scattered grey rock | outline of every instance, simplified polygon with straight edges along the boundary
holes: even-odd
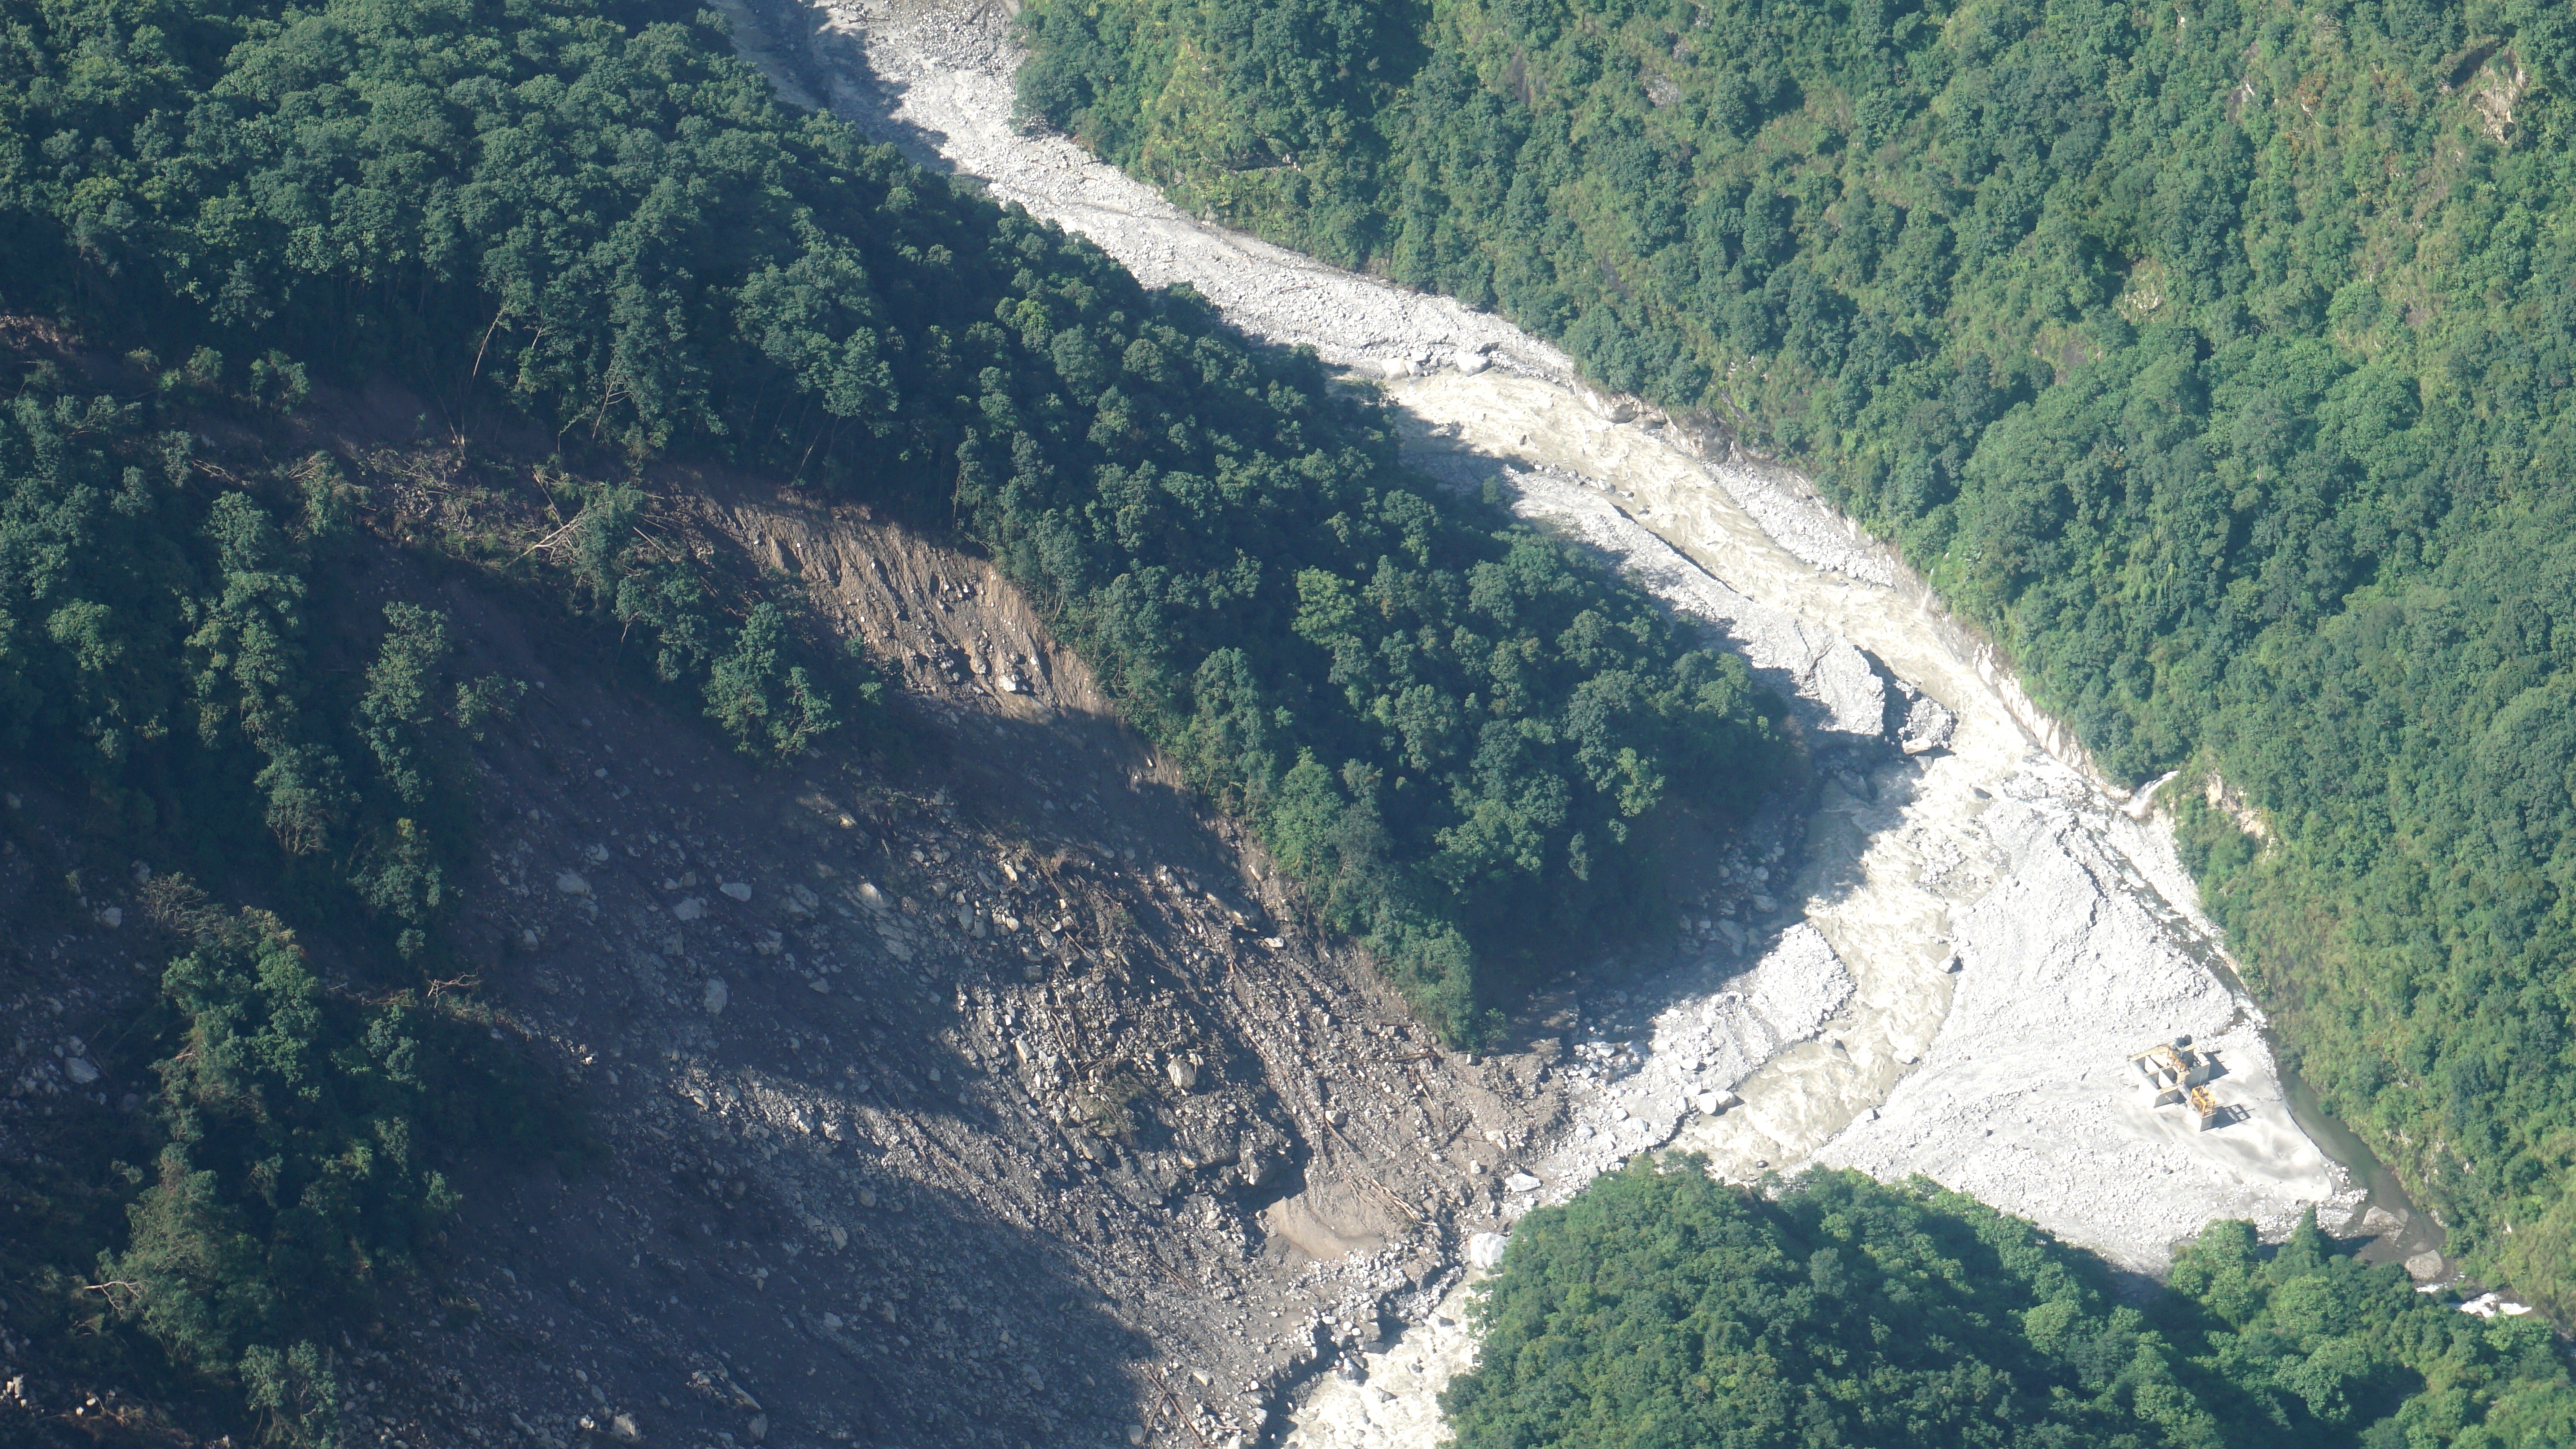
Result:
[[[1910,757],[1948,748],[1956,727],[1956,719],[1950,710],[1928,696],[1918,694],[1911,701],[1898,735],[1899,747]]]
[[[77,1086],[88,1086],[98,1081],[101,1074],[95,1066],[80,1056],[69,1056],[65,1062],[65,1070],[71,1081]]]
[[[569,870],[558,873],[555,882],[556,888],[563,894],[579,897],[591,895],[591,886],[581,874]]]
[[[674,918],[684,922],[694,921],[704,918],[707,913],[707,903],[704,898],[695,896],[682,899],[671,907]]]
[[[705,985],[702,1000],[704,1008],[710,1015],[721,1015],[729,1002],[729,991],[721,979],[711,978]]]
[[[753,889],[747,882],[726,882],[719,886],[721,893],[741,903],[747,903],[752,899]]]
[[[1597,481],[1560,469],[1505,470],[1517,493],[1512,507],[1519,516],[1553,522],[1620,560],[1622,572],[1721,633],[1758,673],[1780,675],[1812,728],[1834,734],[1883,739],[1889,726],[1885,686],[1867,656],[1830,629],[1739,593],[1621,511]]]

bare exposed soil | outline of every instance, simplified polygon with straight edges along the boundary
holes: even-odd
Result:
[[[750,2],[737,11],[750,47],[805,94],[1096,238],[1151,282],[1192,281],[1249,331],[1391,381],[1417,460],[1507,475],[1523,512],[1598,546],[1793,695],[1822,767],[1814,797],[1779,801],[1743,836],[1677,832],[1664,863],[1683,918],[1616,960],[1580,961],[1527,1011],[1517,1050],[1476,1061],[1439,1050],[1349,952],[1318,936],[1258,850],[1194,804],[1011,588],[939,538],[723,476],[661,477],[655,523],[676,546],[799,584],[817,630],[855,640],[896,679],[902,763],[839,736],[793,771],[761,770],[730,753],[687,703],[654,691],[598,628],[567,626],[473,572],[386,550],[367,586],[448,609],[474,662],[533,682],[525,716],[479,755],[482,852],[456,937],[481,986],[585,1106],[607,1151],[593,1169],[500,1168],[474,1183],[439,1276],[348,1343],[358,1444],[1224,1445],[1246,1436],[1328,1444],[1432,1443],[1437,1386],[1474,1352],[1454,1290],[1520,1213],[1636,1153],[1679,1142],[1742,1177],[1819,1160],[1939,1176],[2142,1270],[2219,1212],[2284,1227],[2308,1202],[2358,1210],[2357,1195],[2288,1119],[2268,1053],[2160,829],[2104,792],[2009,678],[1901,587],[1884,554],[1772,474],[1714,466],[1652,418],[1570,389],[1562,357],[1501,323],[1208,228],[1069,146],[1007,125],[1009,56],[995,5]],[[129,917],[132,869],[87,832],[88,804],[0,763],[10,791],[0,918],[42,922],[0,946],[0,995],[19,1023],[0,1159],[16,1162],[117,1111],[144,1064],[105,1059],[81,1119],[64,1063],[131,1010],[156,958]],[[456,531],[472,479],[539,510],[527,472],[404,430],[421,409],[388,394],[317,415],[318,437],[364,464],[390,537]],[[2179,1132],[2115,1077],[2124,1052],[2176,1030],[2223,1041],[2240,1118],[2222,1133]],[[62,1424],[70,1386],[36,1384],[27,1417]]]
[[[1825,769],[1791,853],[1742,852],[1677,875],[1678,948],[1567,1013],[1571,1112],[1532,1163],[1530,1202],[1559,1198],[1633,1154],[1675,1144],[1708,1152],[1715,1170],[1741,1178],[1828,1161],[1891,1176],[1926,1172],[2146,1274],[2162,1270],[2173,1243],[2214,1217],[2247,1217],[2277,1235],[2312,1204],[2349,1231],[2410,1231],[2402,1203],[2378,1208],[2291,1118],[2257,1008],[2238,991],[2153,805],[2102,782],[2080,748],[1884,549],[1820,503],[1802,479],[1576,383],[1562,355],[1502,323],[1222,231],[1056,137],[1026,132],[1011,120],[1009,6],[990,0],[736,0],[742,48],[806,99],[1093,240],[1149,282],[1192,285],[1246,332],[1383,381],[1417,462],[1501,481],[1522,513],[1591,543],[1794,695]],[[1447,1325],[1434,1323],[1309,1396],[1293,1439],[1308,1444],[1431,1443],[1442,1434],[1431,1398],[1474,1346]],[[2207,1132],[2145,1103],[2124,1063],[2131,1051],[2188,1035],[2224,1063],[2220,1113]],[[1764,1006],[1764,973],[1801,986],[1778,999],[1824,1006]]]
[[[604,1150],[592,1167],[498,1164],[472,1181],[435,1280],[395,1294],[376,1329],[341,1346],[353,1442],[423,1446],[575,1442],[1009,1445],[1227,1442],[1272,1428],[1291,1389],[1429,1308],[1457,1279],[1463,1240],[1503,1225],[1504,1182],[1564,1115],[1553,1036],[1530,1051],[1473,1059],[1442,1051],[1352,955],[1314,933],[1257,849],[1183,795],[1171,770],[1117,722],[1088,674],[985,563],[918,532],[716,476],[659,479],[653,526],[672,546],[797,582],[817,625],[858,640],[892,678],[900,764],[836,737],[792,770],[754,766],[617,653],[615,635],[423,551],[376,550],[356,577],[354,608],[404,597],[448,612],[468,669],[528,680],[521,716],[477,751],[478,858],[451,944],[540,1063],[568,1083]],[[13,769],[0,909],[13,924],[0,986],[19,1023],[0,1149],[15,1161],[134,1111],[150,1063],[93,1045],[132,1015],[169,948],[138,918],[135,871],[80,797]],[[427,537],[518,511],[532,539],[551,524],[528,470],[407,431],[425,411],[390,393],[317,412],[314,438],[358,462],[385,534]],[[36,1382],[19,1413],[58,1426],[102,1385]]]

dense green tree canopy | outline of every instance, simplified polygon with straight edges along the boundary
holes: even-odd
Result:
[[[1252,351],[1193,296],[1148,293],[1093,249],[778,104],[707,14],[642,0],[41,0],[0,15],[0,308],[67,323],[73,342],[19,355],[0,412],[0,745],[81,779],[112,828],[196,854],[287,914],[345,921],[356,982],[325,982],[283,920],[172,896],[169,925],[187,938],[144,1033],[168,1045],[128,1232],[99,1267],[116,1286],[94,1311],[139,1323],[169,1362],[236,1386],[280,1443],[331,1440],[333,1330],[424,1245],[454,1201],[446,1173],[478,1152],[560,1140],[457,995],[422,991],[464,873],[470,745],[519,688],[460,670],[447,617],[409,603],[346,609],[356,554],[393,543],[339,459],[278,448],[311,381],[397,380],[455,419],[502,410],[555,435],[561,519],[535,592],[616,627],[660,680],[753,756],[792,757],[848,719],[874,689],[816,647],[792,590],[711,570],[648,537],[642,465],[661,455],[719,459],[971,534],[1042,601],[1140,723],[1307,878],[1332,921],[1367,938],[1427,1017],[1462,1037],[1482,1027],[1497,959],[1561,932],[1619,927],[1643,906],[1638,826],[1659,809],[1733,810],[1795,760],[1776,702],[1632,590],[1502,511],[1404,472],[1369,405],[1333,395],[1314,359]],[[488,540],[417,537],[461,563],[493,556]]]
[[[2194,857],[2312,1082],[2459,1227],[2459,1242],[2565,1312],[2576,1311],[2576,907],[2565,701],[2576,650],[2570,389],[2576,351],[2576,19],[2543,0],[2379,0],[2137,5],[2091,0],[1469,0],[1352,8],[1289,0],[1108,0],[1032,8],[1023,105],[1193,204],[1310,250],[1499,309],[1562,343],[1596,376],[1791,454],[1997,638],[2104,764],[2129,779],[2218,770],[2269,822],[2271,846],[2231,838],[2223,816],[2189,811]]]
[[[367,1003],[324,989],[291,933],[264,911],[225,917],[175,876],[154,882],[156,914],[191,947],[168,967],[162,986],[174,1036],[155,1107],[168,1131],[153,1174],[131,1207],[127,1246],[99,1263],[112,1308],[136,1321],[180,1364],[211,1376],[235,1378],[280,1443],[330,1444],[337,1414],[326,1346],[352,1315],[373,1308],[379,1288],[423,1253],[460,1200],[439,1169],[488,1153],[504,1158],[558,1147],[561,1121],[543,1088],[491,1041],[486,1021],[406,992]]]
[[[1463,1449],[1679,1445],[2043,1449],[2541,1448],[2576,1435],[2576,1394],[2546,1326],[2531,1320],[2480,1321],[2414,1293],[2401,1271],[2336,1256],[2311,1220],[2276,1252],[2261,1249],[2248,1223],[2215,1223],[2180,1254],[2170,1291],[2138,1307],[2119,1303],[2105,1265],[2012,1218],[1923,1180],[1890,1187],[1853,1173],[1817,1172],[1770,1199],[1710,1180],[1695,1157],[1656,1166],[1647,1158],[1524,1220],[1474,1311],[1485,1335],[1475,1369],[1454,1381],[1442,1399]]]
[[[1645,897],[1636,827],[1659,808],[1733,809],[1795,760],[1774,701],[1631,590],[1502,511],[1404,472],[1369,406],[1332,395],[1314,359],[1253,352],[1193,296],[1149,294],[1092,248],[910,166],[834,121],[787,112],[694,7],[629,0],[40,0],[0,12],[0,308],[68,323],[74,341],[13,362],[0,417],[0,744],[84,782],[110,828],[206,861],[289,916],[358,923],[334,943],[356,980],[325,981],[279,916],[225,913],[169,885],[163,923],[187,940],[137,1041],[166,1043],[128,1226],[102,1261],[95,1315],[137,1323],[167,1362],[237,1389],[277,1443],[332,1443],[336,1331],[427,1244],[454,1203],[448,1172],[479,1154],[523,1155],[564,1135],[459,995],[424,988],[465,873],[470,745],[520,687],[459,670],[448,618],[407,601],[347,609],[358,558],[396,533],[328,453],[281,460],[310,380],[397,380],[452,419],[510,413],[555,435],[561,518],[534,591],[615,626],[663,683],[754,757],[791,758],[865,708],[876,686],[817,647],[792,590],[715,571],[650,539],[641,465],[662,455],[720,459],[970,533],[1041,599],[1142,725],[1307,878],[1332,921],[1367,938],[1427,1017],[1461,1037],[1482,1027],[1497,957],[1567,932],[1624,925]],[[489,539],[436,537],[450,563],[495,558]]]
[[[1777,714],[1734,661],[1697,648],[1644,598],[1480,501],[1398,470],[1389,437],[1364,404],[1332,397],[1313,359],[1255,353],[1191,296],[1149,294],[1091,247],[920,171],[833,120],[785,111],[705,16],[631,0],[339,0],[311,7],[243,0],[44,0],[0,29],[0,243],[13,251],[9,300],[357,374],[386,369],[440,396],[496,396],[558,431],[566,447],[641,458],[672,448],[717,454],[968,529],[1049,606],[1137,718],[1312,882],[1333,921],[1369,938],[1422,1009],[1454,1034],[1478,1029],[1481,958],[1575,929],[1627,923],[1644,896],[1631,827],[1668,801],[1733,808],[1788,762]],[[665,677],[704,677],[712,711],[749,744],[788,752],[834,719],[827,689],[769,646],[779,619],[755,610],[730,640],[708,633],[690,579],[642,560],[629,535],[634,497],[609,488],[591,500],[576,568],[607,608],[657,630]]]
[[[220,913],[177,875],[153,879],[157,923],[186,942],[162,976],[158,1002],[118,1034],[139,1055],[159,1040],[161,1086],[146,1114],[158,1161],[136,1172],[129,1232],[99,1234],[121,1245],[95,1266],[96,1312],[135,1321],[175,1364],[230,1383],[292,1443],[324,1442],[333,1416],[324,1346],[423,1245],[455,1203],[443,1172],[495,1145],[523,1154],[560,1145],[560,1118],[461,997],[424,1003],[416,988],[434,964],[466,844],[465,753],[474,737],[515,703],[515,685],[459,670],[446,617],[404,602],[368,614],[341,609],[329,562],[352,545],[352,488],[322,456],[243,477],[208,462],[182,421],[230,409],[235,423],[262,421],[246,399],[224,397],[221,359],[207,351],[162,376],[130,363],[119,378],[142,395],[122,398],[65,387],[51,366],[34,367],[0,410],[0,747],[87,787],[97,833],[149,843],[154,859],[198,862],[284,908],[328,920],[367,982],[326,987],[277,915]]]

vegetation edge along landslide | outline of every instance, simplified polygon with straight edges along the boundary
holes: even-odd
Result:
[[[473,734],[507,718],[518,686],[463,667],[441,613],[411,602],[348,610],[347,573],[394,558],[469,570],[632,640],[671,698],[759,757],[792,757],[824,730],[873,723],[872,680],[819,645],[778,583],[717,576],[651,528],[656,459],[717,459],[978,538],[1050,612],[1136,721],[1297,871],[1330,921],[1362,937],[1425,1016],[1461,1041],[1485,1031],[1514,947],[1634,923],[1648,898],[1636,832],[1670,809],[1725,819],[1798,761],[1781,705],[1633,590],[1481,498],[1454,496],[1403,470],[1367,403],[1333,396],[1313,359],[1251,350],[1189,294],[1149,294],[1090,247],[913,168],[836,121],[782,109],[709,17],[679,6],[573,0],[259,2],[45,0],[0,18],[0,300],[19,343],[0,429],[0,724],[11,748],[86,789],[98,828],[203,861],[227,903],[172,881],[160,922],[175,955],[132,1051],[158,1052],[164,1081],[117,1197],[131,1220],[83,1227],[98,1262],[47,1266],[73,1331],[139,1323],[155,1355],[229,1391],[282,1442],[333,1437],[329,1321],[432,1242],[469,1144],[581,1144],[504,1051],[486,1051],[440,929],[456,910]],[[553,440],[538,477],[552,525],[522,550],[373,512],[345,461],[303,445],[309,387],[391,377],[446,421]],[[318,1270],[352,1285],[340,1298],[289,1291]]]
[[[2136,783],[2171,772],[2185,851],[2306,1077],[2452,1228],[2455,1248],[2565,1319],[2576,1314],[2576,894],[2576,711],[2576,548],[2570,528],[2576,316],[2576,23],[2563,6],[2517,0],[2190,4],[1753,0],[1443,0],[1382,8],[1320,0],[1105,0],[1029,10],[1022,108],[1198,208],[1291,245],[1495,308],[1565,346],[1593,376],[1790,455],[1996,638],[2105,767]],[[2200,798],[2221,781],[2254,807],[2261,839]]]
[[[432,8],[346,1],[317,9],[173,4],[115,17],[63,3],[16,24],[8,231],[27,257],[23,293],[88,316],[114,310],[172,336],[219,336],[348,374],[385,368],[431,389],[500,395],[577,447],[710,453],[967,529],[1054,614],[1136,720],[1229,807],[1246,813],[1341,925],[1365,937],[1426,1016],[1462,1040],[1482,1029],[1479,962],[1512,944],[1630,920],[1643,893],[1631,828],[1671,796],[1724,812],[1789,764],[1780,713],[1732,659],[1697,648],[1641,595],[1512,521],[1493,501],[1453,497],[1397,467],[1391,440],[1363,403],[1332,399],[1313,360],[1253,352],[1186,293],[1149,294],[1091,247],[924,174],[834,119],[786,111],[705,17],[638,3],[522,0]]]

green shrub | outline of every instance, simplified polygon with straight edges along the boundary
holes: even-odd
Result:
[[[803,666],[782,663],[781,650],[786,624],[776,605],[765,601],[754,606],[735,635],[734,648],[712,664],[705,687],[708,716],[718,721],[746,750],[788,759],[803,752],[811,740],[837,726],[829,702]]]
[[[237,1381],[283,1442],[328,1442],[335,1391],[325,1344],[372,1304],[388,1279],[410,1270],[458,1204],[445,1168],[484,1153],[504,1159],[560,1146],[562,1126],[478,1016],[449,999],[424,1001],[406,991],[369,999],[327,989],[313,974],[295,937],[267,912],[220,913],[180,877],[160,876],[150,887],[153,915],[193,944],[164,974],[161,994],[173,1028],[152,1110],[168,1136],[150,1180],[131,1209],[128,1244],[99,1263],[120,1312],[187,1368]]]

